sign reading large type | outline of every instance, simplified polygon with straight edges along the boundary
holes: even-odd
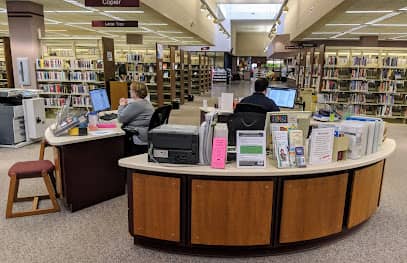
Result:
[[[140,5],[140,1],[138,0],[85,0],[85,6],[98,7],[139,7]]]
[[[92,27],[138,27],[138,21],[107,21],[99,20],[95,20],[93,21],[92,22]]]

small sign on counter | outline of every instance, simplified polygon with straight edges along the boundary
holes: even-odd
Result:
[[[237,131],[237,138],[236,142],[237,150],[237,168],[266,168],[266,140],[265,131],[258,131]]]

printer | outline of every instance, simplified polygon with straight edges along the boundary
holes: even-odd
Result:
[[[165,124],[153,129],[149,131],[148,137],[149,143],[149,161],[152,162],[164,163],[181,164],[199,164],[199,127],[190,125],[173,125]]]

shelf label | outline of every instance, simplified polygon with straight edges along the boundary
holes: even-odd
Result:
[[[96,7],[139,7],[140,5],[140,1],[138,0],[85,0],[85,6]]]
[[[93,20],[92,23],[92,27],[138,27],[138,21],[109,21],[97,20]]]

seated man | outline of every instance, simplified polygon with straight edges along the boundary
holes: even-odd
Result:
[[[246,103],[251,104],[258,105],[264,108],[267,112],[271,112],[280,111],[279,107],[278,107],[272,99],[268,98],[265,96],[268,86],[268,81],[265,79],[257,79],[255,82],[255,92],[251,95],[241,100],[241,103]]]

